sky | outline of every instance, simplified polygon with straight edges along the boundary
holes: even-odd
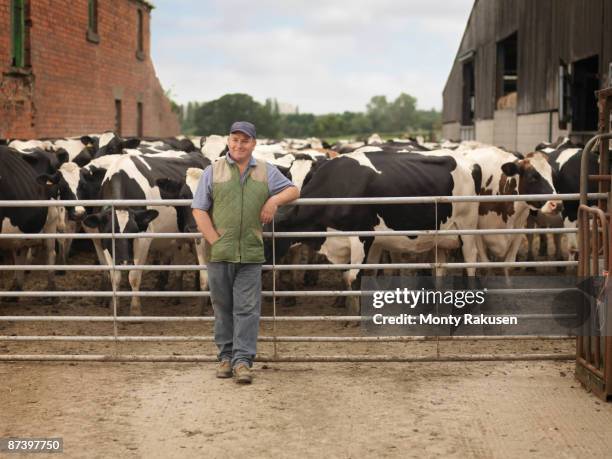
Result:
[[[300,113],[325,113],[349,111],[365,111],[368,102],[373,95],[385,95],[391,101],[403,92],[416,96],[419,109],[441,109],[443,88],[455,56],[474,0],[153,0],[154,8],[151,19],[151,53],[157,74],[165,90],[170,90],[173,99],[180,103],[210,101],[228,93],[247,93],[263,104],[266,98],[276,98],[279,102],[298,106]]]

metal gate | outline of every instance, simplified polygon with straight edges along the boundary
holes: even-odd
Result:
[[[599,134],[593,137],[583,149],[581,161],[581,196],[579,210],[579,231],[578,235],[579,245],[579,274],[582,278],[603,277],[606,284],[609,278],[609,271],[612,264],[610,249],[612,233],[611,222],[612,202],[609,201],[612,194],[609,150],[612,137],[611,121],[612,101],[612,87],[598,92],[599,114]],[[578,336],[576,344],[576,376],[585,387],[604,400],[612,399],[612,336],[601,336],[592,331],[597,327],[610,330],[609,324],[598,322],[598,316],[585,324],[584,336]],[[595,205],[589,207],[587,197],[589,182],[597,182],[599,193],[608,193],[608,200],[599,199]],[[597,144],[599,148],[599,174],[590,176],[588,168],[588,156]],[[612,304],[608,300],[605,304],[607,321],[612,320]]]
[[[194,297],[209,296],[208,292],[116,291],[113,287],[113,291],[54,291],[0,292],[1,297],[110,297],[113,302],[112,314],[107,316],[38,316],[34,315],[0,316],[1,322],[112,322],[114,334],[102,336],[81,335],[77,336],[0,336],[0,341],[42,342],[111,342],[115,344],[129,342],[154,342],[213,341],[213,336],[140,336],[120,335],[117,324],[131,322],[212,322],[214,317],[190,316],[118,316],[116,298],[137,296],[144,297]],[[475,336],[463,337],[345,336],[279,336],[274,325],[272,335],[260,337],[260,341],[273,343],[273,353],[257,357],[259,361],[443,361],[573,359],[573,354],[552,353],[526,354],[503,354],[441,355],[439,351],[431,356],[381,355],[324,355],[318,356],[282,355],[278,349],[279,344],[285,342],[395,342],[434,341],[438,344],[447,340],[498,340],[568,339],[568,336]],[[280,270],[313,269],[331,270],[396,268],[405,269],[459,268],[560,266],[571,267],[579,264],[575,261],[459,263],[422,263],[319,265],[277,265],[275,258],[272,265],[264,265],[263,269],[273,271],[272,291],[264,291],[263,296],[272,298],[273,315],[261,317],[263,322],[268,322],[359,321],[362,316],[281,316],[277,314],[276,299],[281,296],[360,296],[362,291],[276,291],[276,275]],[[298,205],[368,204],[403,204],[463,202],[477,202],[560,199],[565,200],[579,200],[579,195],[555,195],[453,196],[378,198],[299,199]],[[320,237],[405,235],[410,236],[422,235],[513,234],[572,233],[577,230],[565,228],[523,229],[487,229],[399,231],[364,231],[289,233],[270,232],[264,237]],[[215,361],[215,355],[159,355],[127,354],[116,351],[109,354],[0,354],[0,360],[125,361]],[[68,270],[113,272],[134,270],[153,271],[161,270],[188,271],[207,269],[205,265],[114,265],[114,256],[111,265],[37,265],[3,266],[3,270]],[[110,206],[113,211],[117,207],[152,205],[190,205],[189,200],[98,200],[94,201],[0,201],[0,206],[21,207],[60,206]],[[150,238],[152,233],[117,234],[113,225],[111,234],[0,234],[0,239],[57,239],[61,238],[96,239],[110,238],[114,242],[121,238]],[[156,233],[154,237],[179,239],[202,237],[198,234],[170,233]],[[606,199],[606,194],[589,194],[590,198]]]

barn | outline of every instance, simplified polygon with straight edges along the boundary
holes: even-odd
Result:
[[[0,4],[0,138],[37,138],[54,137],[112,130],[122,135],[175,135],[179,133],[178,117],[173,111],[156,75],[150,52],[150,17],[153,6],[149,2],[141,0],[125,0],[107,1],[87,0],[42,2],[30,0],[2,0]]]
[[[594,91],[609,86],[612,78],[612,42],[609,38],[609,32],[612,28],[612,4],[606,0],[475,0],[471,13],[443,92],[443,135],[450,139],[476,140],[524,152],[531,151],[539,142],[555,140],[559,136],[568,134],[574,141],[583,142],[597,131],[597,105]]]

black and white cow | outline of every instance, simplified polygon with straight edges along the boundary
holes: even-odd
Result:
[[[140,149],[125,149],[119,154],[105,155],[91,161],[83,167],[79,167],[75,162],[69,162],[62,164],[56,175],[59,182],[61,199],[68,200],[85,200],[100,199],[101,186],[105,173],[113,163],[124,154],[141,155]],[[74,233],[79,231],[81,221],[87,213],[93,213],[96,209],[80,205],[73,207],[66,207],[66,212],[61,208],[62,217],[65,221],[65,232]],[[64,264],[69,252],[72,241],[71,239],[61,239],[59,253],[60,263]],[[177,158],[190,156],[189,152],[169,150],[154,153],[160,157]],[[144,154],[145,158],[151,155]]]
[[[222,154],[227,151],[227,137],[216,135],[210,135],[205,138],[200,139],[203,143],[201,147],[201,152],[209,161],[213,162],[219,158]]]
[[[350,153],[364,146],[366,142],[360,141],[340,140],[333,145],[330,149],[340,154]]]
[[[24,158],[38,174],[52,174],[56,172],[62,164],[66,162],[68,158],[68,156],[66,152],[62,150],[55,153],[50,152],[39,149],[34,149],[32,152],[22,153]]]
[[[83,220],[83,225],[88,233],[110,233],[114,231],[119,234],[129,234],[146,232],[152,221],[158,217],[159,213],[156,209],[116,209],[113,216],[111,216],[111,209],[109,208],[87,215]],[[94,240],[97,253],[105,259],[100,261],[100,265],[111,265],[113,249],[115,253],[115,259],[118,265],[128,265],[134,263],[135,245],[138,245],[138,239],[117,239],[113,247],[112,239]],[[121,282],[122,271],[115,271],[111,276],[111,280],[118,289]],[[140,314],[138,306],[136,309],[132,308],[132,313]]]
[[[35,149],[41,149],[46,151],[50,151],[53,146],[52,141],[46,140],[36,140],[34,139],[30,140],[14,139],[8,142],[8,146],[23,153],[24,152],[31,151]]]
[[[147,146],[148,147],[154,147],[160,150],[172,150],[177,151],[192,152],[198,149],[190,139],[185,137],[178,138],[172,137],[145,137],[139,140],[141,140],[139,147]]]
[[[526,228],[564,228],[562,213],[549,214],[545,214],[540,210],[531,210],[527,221]],[[528,249],[527,250],[527,261],[536,261],[534,241],[537,237],[540,243],[539,248],[539,257],[547,257],[549,245],[549,235],[545,234],[533,235],[535,234],[527,234]],[[543,142],[536,146],[535,150],[548,155],[560,148],[573,148],[568,137],[560,137],[555,143]],[[554,256],[554,260],[563,260],[562,241],[563,235],[554,233],[552,236],[555,250]],[[551,164],[553,168],[553,183],[557,186],[555,182],[555,165]],[[563,212],[565,212],[565,206],[569,204],[566,202],[563,207]],[[564,268],[558,268],[560,272]]]
[[[326,155],[316,151],[305,150],[304,152],[289,154],[279,154],[267,155],[273,157],[266,160],[278,168],[280,172],[293,182],[296,187],[301,190],[306,177],[312,174],[326,159]],[[294,243],[288,247],[287,253],[275,261],[280,264],[311,264],[315,262],[317,253],[310,244]],[[298,285],[303,281],[304,285],[311,286],[316,284],[319,272],[311,270],[305,271],[294,270],[289,273],[281,271],[279,280],[286,284],[287,290],[296,290]],[[326,242],[332,238],[326,238],[318,253],[324,256],[332,263],[339,263],[335,250],[331,249],[328,257]],[[297,302],[295,297],[282,297],[281,304],[285,306],[294,306]],[[286,208],[280,208],[277,218],[281,218]],[[346,241],[348,245],[348,238],[337,238]],[[271,226],[267,229],[271,231]],[[260,159],[265,159],[259,156]]]
[[[24,161],[23,156],[15,150],[4,146],[0,146],[0,200],[47,200],[57,196],[57,187],[55,183],[49,182],[44,177],[40,178],[28,162]],[[56,233],[58,222],[58,213],[56,207],[0,207],[0,225],[2,234],[17,234]],[[10,251],[15,264],[25,264],[28,250],[32,246],[41,244],[41,240],[7,239],[0,239],[0,250]],[[54,265],[56,253],[55,248],[55,240],[46,238],[43,242],[46,249],[46,259],[48,265]],[[23,282],[23,272],[19,271],[15,273],[12,290],[22,290]],[[54,272],[50,269],[47,280],[47,290],[55,290]]]
[[[113,163],[106,173],[102,184],[101,199],[161,199],[161,193],[156,181],[165,178],[181,181],[190,167],[203,168],[210,164],[198,151],[181,158],[153,155],[123,155]],[[130,248],[125,240],[117,240],[114,244],[128,247],[117,253],[116,264],[139,264],[146,264],[150,250],[160,253],[164,262],[169,264],[177,246],[176,241],[168,239],[153,239],[146,238],[135,240]],[[147,233],[166,232],[178,232],[176,210],[170,206],[147,206],[147,208],[158,211],[158,217],[148,223]],[[133,269],[129,274],[129,281],[133,291],[139,291],[143,272]],[[107,264],[111,253],[107,247],[95,241],[96,250],[101,263]],[[139,297],[133,297],[131,303],[131,314],[141,314],[141,303]],[[90,221],[83,220],[85,230],[94,232],[99,230],[99,226],[89,225]],[[125,216],[119,223],[119,230],[124,231],[126,221]],[[131,210],[144,210],[143,206]],[[117,278],[110,280],[117,282]]]
[[[203,172],[202,168],[188,168],[182,181],[179,181],[168,178],[161,178],[156,181],[163,199],[193,199],[194,195]],[[183,233],[199,233],[198,229],[190,207],[188,206],[175,206],[178,230]],[[198,264],[203,265],[206,263],[205,258],[205,246],[206,242],[204,238],[198,238],[190,241],[192,245]],[[208,278],[206,270],[199,270],[199,287],[201,291],[205,291],[208,286]],[[206,305],[206,298],[202,297],[201,305],[203,309]]]
[[[401,153],[380,148],[376,151],[358,151],[325,161],[305,181],[300,197],[311,198],[425,196],[475,195],[477,170],[461,159],[449,155],[429,156],[413,153]],[[478,220],[478,206],[472,203],[440,203],[436,212],[435,204],[294,206],[277,226],[278,231],[323,231],[329,228],[340,230],[390,230],[461,229],[475,228]],[[432,250],[437,242],[439,248],[445,250],[461,249],[466,261],[475,262],[478,257],[475,236],[442,236],[422,235],[415,237],[393,236],[380,238],[384,248],[399,252],[419,253]],[[363,238],[365,243],[362,257],[367,258],[375,238]],[[324,243],[324,239],[309,239],[302,242],[320,246]],[[471,267],[468,271],[472,276],[475,272]]]
[[[31,140],[29,141],[15,140],[10,142],[9,147],[12,148],[22,154],[24,159],[31,165],[38,174],[52,174],[56,172],[61,165],[69,160],[69,155],[63,148],[56,151],[52,151],[53,147],[49,141]]]
[[[546,144],[538,146],[544,152],[548,155],[548,159],[553,171],[553,182],[558,193],[580,193],[580,179],[581,157],[582,147],[572,143],[566,138],[558,140],[557,144],[547,145]],[[565,201],[561,214],[563,218],[563,226],[566,228],[577,228],[578,211],[579,201]],[[598,174],[599,168],[599,161],[598,157],[595,153],[591,152],[588,159],[588,164],[589,174]],[[574,256],[578,249],[577,244],[577,238],[575,234],[568,234],[567,237],[570,258]],[[588,186],[588,193],[596,193],[598,188],[598,183],[593,181],[589,181]],[[589,200],[588,205],[594,205],[594,201]]]
[[[114,161],[122,155],[116,154],[114,155],[106,155],[91,161],[84,167],[80,167],[75,163],[70,161],[62,164],[58,171],[52,174],[43,174],[48,180],[57,183],[59,197],[63,200],[86,200],[99,199],[102,181],[107,170]],[[75,206],[58,207],[59,216],[58,233],[78,233],[81,227],[81,222],[87,213],[93,213],[95,208],[79,205]],[[68,238],[58,239],[57,255],[59,264],[66,264],[73,240]]]
[[[79,166],[82,167],[89,163],[93,158],[95,154],[95,148],[92,137],[87,136],[80,137],[57,139],[53,141],[53,150],[57,152],[64,151],[68,152],[68,161],[75,163]]]
[[[109,131],[100,134],[93,134],[81,137],[82,142],[93,147],[93,159],[106,155],[117,154],[121,154],[124,149],[137,148],[140,143],[140,139],[136,138],[131,138],[125,139],[120,137],[113,132]]]
[[[411,151],[416,152],[431,151],[431,149],[413,139],[392,139],[382,144],[381,147],[388,149],[393,148],[400,152],[409,152]],[[439,151],[442,148],[438,148]]]
[[[477,194],[484,195],[549,194],[556,194],[552,176],[552,171],[545,154],[538,152],[531,153],[520,159],[513,154],[495,147],[488,147],[469,150],[458,150],[455,154],[463,156],[481,168],[482,180]],[[522,201],[509,202],[482,202],[479,206],[478,228],[485,229],[525,228],[530,210],[540,210],[545,214],[558,213],[562,207],[562,202],[558,200],[526,202]],[[482,245],[479,250],[485,262],[489,260],[487,254],[490,253],[502,261],[511,262],[515,261],[522,239],[520,234],[482,235],[477,239]]]

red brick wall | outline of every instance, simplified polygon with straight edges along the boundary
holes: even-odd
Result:
[[[13,77],[6,75],[10,62],[10,13],[8,0],[0,0],[0,83],[0,89],[7,86],[19,86],[11,92],[0,91],[0,137],[59,137],[113,130],[115,126],[115,97],[122,99],[122,135],[127,136],[137,134],[137,101],[143,102],[144,135],[153,136],[175,135],[179,133],[178,119],[171,109],[158,80],[150,56],[149,12],[145,4],[134,0],[102,0],[98,2],[98,29],[99,43],[92,43],[86,39],[88,24],[87,0],[30,0],[31,27],[30,32],[32,77]],[[144,61],[136,58],[138,8],[144,8]]]
[[[10,35],[11,21],[9,0],[0,0],[0,126],[0,138],[10,134],[14,137],[32,137],[34,132],[32,126],[32,100],[33,88],[31,75],[10,75],[11,44]]]

